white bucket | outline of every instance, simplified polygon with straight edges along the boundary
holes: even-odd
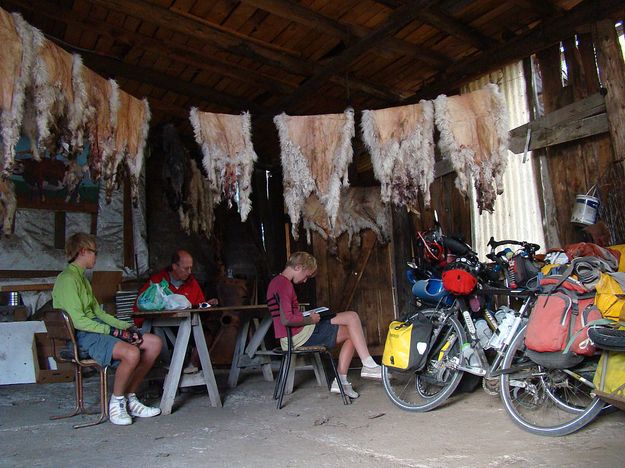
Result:
[[[571,217],[571,223],[582,225],[591,225],[596,224],[599,205],[599,198],[585,194],[579,194],[576,196],[576,200]]]

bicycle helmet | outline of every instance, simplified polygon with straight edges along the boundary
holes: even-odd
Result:
[[[447,266],[444,270],[442,275],[443,285],[446,290],[455,295],[466,295],[470,293],[474,290],[478,283],[477,276],[479,269],[479,263],[469,258],[462,257]]]

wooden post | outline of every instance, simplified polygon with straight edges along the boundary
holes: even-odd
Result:
[[[123,186],[124,186],[123,197],[123,261],[124,267],[134,269],[138,267],[135,263],[134,239],[133,224],[132,202],[131,198],[130,185],[129,180],[125,180]]]
[[[547,148],[542,148],[532,152],[534,156],[532,159],[537,180],[537,186],[543,223],[543,228],[545,239],[547,249],[561,246],[560,245],[557,226],[551,221],[557,219],[556,214],[556,206],[554,194],[550,176],[549,165],[547,159]],[[543,116],[541,112],[542,107],[538,101],[538,96],[536,86],[533,58],[527,58],[524,62],[524,73],[526,85],[528,105],[530,112],[530,119],[534,120]]]
[[[625,156],[625,66],[615,27],[615,22],[609,18],[596,23],[593,29],[593,36],[596,49],[600,78],[603,85],[608,91],[605,97],[611,140],[616,160],[622,160]]]
[[[66,221],[65,212],[59,211],[55,211],[54,214],[55,219],[54,223],[54,245],[55,249],[64,249],[65,245],[65,240]]]

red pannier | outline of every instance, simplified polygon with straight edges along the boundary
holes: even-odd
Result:
[[[594,294],[587,291],[582,293],[578,284],[567,279],[553,292],[539,295],[533,307],[529,320],[525,338],[525,344],[528,350],[528,356],[537,363],[546,367],[568,367],[574,365],[580,361],[582,356],[590,356],[596,353],[596,348],[588,336],[588,325],[592,322],[602,319],[601,312],[594,304]]]

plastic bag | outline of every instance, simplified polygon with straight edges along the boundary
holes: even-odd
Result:
[[[172,294],[165,297],[164,309],[169,310],[178,310],[185,309],[193,307],[190,302],[186,296],[179,294]]]
[[[159,283],[151,283],[148,287],[139,297],[137,301],[137,306],[140,310],[147,311],[155,311],[167,309],[165,299],[169,296],[173,294],[169,288],[167,280],[163,280]]]

